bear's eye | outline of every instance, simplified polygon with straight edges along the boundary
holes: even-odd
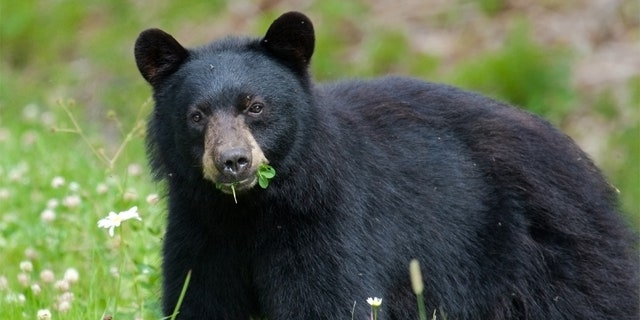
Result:
[[[197,123],[201,121],[203,117],[201,113],[199,112],[194,112],[191,116],[191,120],[195,123]]]
[[[253,103],[252,103],[247,110],[250,114],[256,115],[261,113],[264,107],[265,106],[261,103],[257,102]]]

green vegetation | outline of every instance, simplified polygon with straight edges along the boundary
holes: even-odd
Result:
[[[520,21],[510,32],[503,47],[501,49],[480,54],[470,61],[460,63],[451,77],[451,82],[456,83],[461,86],[490,94],[519,106],[524,106],[531,111],[557,122],[566,116],[575,101],[575,93],[570,86],[570,78],[568,58],[563,50],[546,48],[533,42],[527,24]]]
[[[270,180],[275,177],[276,172],[274,168],[271,166],[267,164],[261,164],[258,168],[257,174],[258,178],[258,182],[261,188],[266,189],[268,186]]]
[[[139,75],[133,57],[133,44],[139,31],[149,27],[162,27],[190,47],[226,34],[261,34],[274,17],[289,9],[265,3],[263,8],[249,2],[201,1],[87,1],[80,5],[71,0],[0,1],[0,252],[0,319],[35,319],[39,309],[50,309],[54,319],[100,319],[109,314],[115,319],[160,319],[160,251],[166,214],[162,186],[151,181],[144,153],[145,117],[151,112],[150,89]],[[571,134],[583,124],[575,119],[589,119],[596,142],[594,157],[620,192],[623,209],[635,226],[640,226],[640,92],[640,77],[630,80],[626,87],[591,92],[580,91],[569,82],[576,55],[568,46],[540,44],[532,35],[532,21],[518,17],[500,46],[486,47],[471,44],[462,49],[475,52],[471,55],[446,56],[417,49],[411,32],[385,24],[386,18],[362,1],[316,1],[308,7],[301,1],[298,10],[307,11],[315,22],[318,40],[312,70],[318,80],[397,73],[460,85],[528,108],[548,118]],[[122,221],[111,238],[108,231],[98,227],[98,221],[113,212],[125,212],[136,206],[141,220]],[[434,16],[439,27],[455,30],[457,21],[464,21],[462,10],[452,1],[451,8]],[[504,1],[486,0],[477,15],[503,15]],[[266,187],[274,173],[267,170],[259,177],[261,186]]]

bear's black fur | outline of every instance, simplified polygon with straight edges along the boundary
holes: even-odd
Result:
[[[152,85],[156,104],[148,126],[148,153],[156,178],[167,181],[169,214],[164,247],[163,313],[173,312],[187,272],[192,269],[192,278],[177,319],[247,319],[255,316],[270,319],[368,319],[366,297],[382,297],[379,319],[416,319],[417,307],[409,282],[408,263],[414,257],[422,263],[427,311],[441,310],[451,319],[638,319],[638,255],[635,236],[626,228],[616,208],[616,193],[592,162],[570,139],[540,118],[488,98],[443,85],[396,77],[318,85],[312,83],[307,70],[314,48],[313,26],[306,16],[292,11],[275,20],[263,39],[229,38],[189,51],[164,32],[153,28],[142,33],[136,42],[135,55],[141,73]],[[266,189],[254,187],[257,161],[268,162],[277,172]],[[236,204],[229,192],[238,191]],[[242,180],[236,191],[231,182]]]

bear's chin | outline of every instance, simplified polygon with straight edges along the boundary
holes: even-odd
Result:
[[[257,177],[254,175],[249,178],[235,182],[231,183],[223,183],[217,182],[216,185],[217,188],[224,193],[232,195],[235,191],[236,194],[249,190],[255,186],[257,182]]]

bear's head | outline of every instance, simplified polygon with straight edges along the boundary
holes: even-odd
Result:
[[[158,29],[150,29],[142,32],[135,43],[135,59],[141,75],[152,85],[155,107],[148,124],[147,146],[152,167],[157,178],[178,177],[191,181],[204,179],[211,181],[225,193],[247,191],[256,185],[258,168],[263,164],[270,164],[278,170],[301,142],[307,114],[311,112],[312,98],[308,67],[314,48],[314,31],[310,20],[301,13],[289,12],[274,20],[263,39],[254,39],[230,37],[196,49],[186,49],[170,35]]]

